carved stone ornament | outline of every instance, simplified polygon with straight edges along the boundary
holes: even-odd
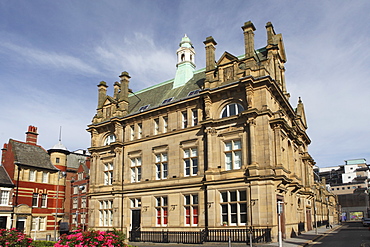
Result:
[[[245,88],[246,92],[246,98],[248,106],[249,109],[253,107],[253,100],[254,92],[252,87],[248,86]]]
[[[234,77],[234,69],[231,65],[230,67],[225,68],[223,72],[225,73],[223,73],[224,75],[224,81],[231,81]]]
[[[210,111],[212,102],[210,97],[211,96],[207,95],[204,97],[205,105],[205,109],[206,119],[210,119],[211,117]]]
[[[217,132],[215,128],[211,127],[207,127],[206,129],[206,133],[213,135],[215,135]]]

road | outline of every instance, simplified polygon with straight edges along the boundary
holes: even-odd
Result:
[[[364,227],[361,223],[357,222],[345,222],[342,227],[336,230],[321,237],[312,243],[307,246],[325,246],[346,247],[370,247],[370,232],[369,227]]]

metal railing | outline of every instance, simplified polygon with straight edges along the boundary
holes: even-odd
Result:
[[[201,244],[205,242],[246,242],[246,243],[250,241],[250,236],[252,236],[252,242],[257,243],[264,243],[271,242],[271,228],[265,229],[251,229],[253,230],[245,229],[212,229],[196,231],[180,231],[182,232],[176,231],[163,230],[161,231],[130,231],[130,241],[135,242],[146,242],[169,243]]]

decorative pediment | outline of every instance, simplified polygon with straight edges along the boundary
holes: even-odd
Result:
[[[106,100],[104,102],[103,106],[106,106],[111,104],[115,102],[115,101],[112,97],[108,96],[107,96]]]
[[[230,63],[236,61],[238,61],[238,58],[235,56],[225,51],[223,55],[220,58],[217,63],[217,67],[218,66]]]

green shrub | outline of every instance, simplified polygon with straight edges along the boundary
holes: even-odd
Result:
[[[49,241],[35,240],[37,241],[33,241],[32,245],[35,247],[39,247],[50,246],[54,246],[56,242],[54,241]]]

